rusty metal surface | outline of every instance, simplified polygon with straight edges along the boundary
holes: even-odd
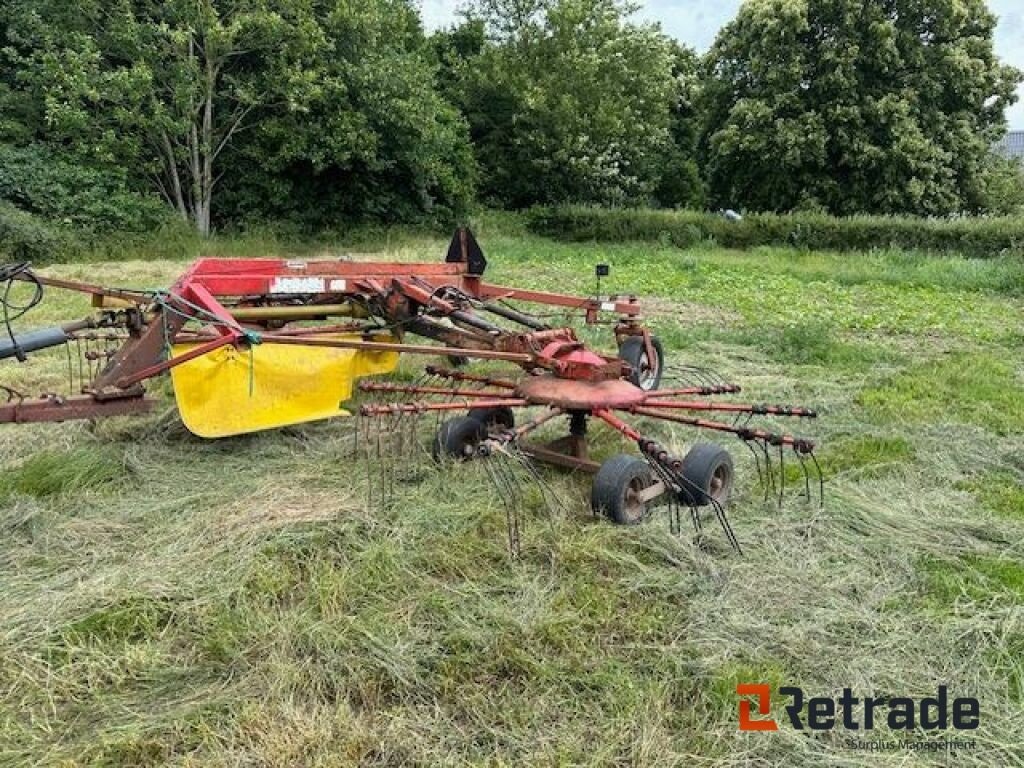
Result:
[[[501,399],[488,399],[438,402],[430,401],[424,401],[378,405],[364,405],[360,407],[360,414],[364,416],[377,416],[404,413],[418,414],[434,411],[466,411],[476,408],[511,408],[524,407],[530,404],[524,399],[507,398]]]
[[[519,363],[532,363],[532,358],[529,354],[508,353],[491,350],[481,350],[461,348],[354,340],[349,341],[331,339],[286,337],[272,334],[262,335],[262,343],[290,344],[301,346],[317,346],[374,351],[390,351],[404,353],[449,356],[461,356],[500,360]]]
[[[627,381],[620,379],[592,382],[558,378],[551,375],[541,375],[522,379],[517,388],[517,394],[535,404],[551,405],[568,410],[588,410],[602,408],[627,409],[642,403],[647,393]]]
[[[158,363],[162,359],[167,339],[172,337],[185,325],[185,318],[175,314],[165,318],[161,317],[160,313],[154,313],[142,331],[133,335],[115,355],[94,382],[94,391],[97,399],[118,398],[123,396],[124,392],[119,383],[122,379],[130,379],[139,372]]]
[[[8,403],[0,406],[0,423],[64,422],[64,421],[146,413],[153,409],[155,401],[141,395],[108,400],[97,400],[89,396],[79,396],[67,398],[47,398]]]
[[[90,397],[32,406],[6,406],[7,420],[59,420],[134,411],[131,401],[141,400],[143,383],[181,363],[228,344],[243,350],[257,344],[320,347],[503,361],[523,375],[522,380],[428,369],[428,374],[459,386],[368,384],[363,391],[415,396],[418,402],[374,408],[378,414],[455,410],[487,405],[515,407],[551,406],[550,412],[509,433],[517,439],[564,411],[577,411],[582,422],[589,414],[631,436],[614,421],[611,411],[629,412],[644,406],[692,410],[692,403],[660,400],[624,379],[628,369],[619,358],[596,353],[580,341],[573,327],[552,327],[539,317],[507,304],[506,300],[565,308],[596,322],[599,313],[617,313],[616,340],[629,335],[644,337],[650,357],[654,344],[641,321],[641,307],[635,296],[587,298],[487,284],[480,278],[487,263],[471,233],[460,229],[451,242],[446,263],[400,263],[338,260],[201,258],[192,264],[168,291],[111,290],[87,283],[47,279],[44,284],[129,303],[129,311],[103,315],[131,335],[89,385],[71,390],[90,393]],[[585,432],[539,448],[547,453],[587,461]],[[185,340],[200,344],[182,357],[169,361],[164,351],[168,343]],[[674,390],[672,394],[707,395],[727,390],[716,387],[691,387]],[[357,331],[362,338],[340,339],[325,337],[326,330],[341,327]],[[350,314],[366,322],[339,326],[328,317]],[[415,334],[435,343],[393,343]],[[323,321],[316,328],[288,325],[308,320]],[[435,396],[456,401],[441,404],[428,401]],[[387,342],[376,337],[373,331],[390,334]],[[709,410],[746,410],[712,406]]]
[[[584,458],[576,457],[547,446],[542,446],[530,443],[523,443],[520,450],[536,459],[554,465],[587,472],[593,474],[597,472],[600,467],[600,463]]]

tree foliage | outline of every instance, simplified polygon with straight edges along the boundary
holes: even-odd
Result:
[[[654,191],[654,198],[662,207],[701,208],[704,202],[704,190],[697,161],[698,117],[696,100],[699,94],[698,66],[700,61],[693,51],[673,42],[672,47],[672,72],[674,92],[670,113],[670,138],[660,165],[660,170]]]
[[[468,119],[480,170],[480,190],[489,202],[518,207],[544,202],[570,200],[615,203],[648,199],[661,177],[662,160],[671,146],[671,111],[677,100],[677,84],[673,77],[673,48],[658,28],[628,21],[632,8],[616,0],[482,0],[471,8],[466,23],[438,42],[447,70],[448,91]]]
[[[991,155],[1021,73],[1000,63],[992,49],[994,21],[983,0],[747,0],[705,58],[671,40],[656,25],[636,23],[630,0],[471,0],[458,26],[425,37],[414,0],[6,0],[0,4],[0,199],[7,242],[29,243],[41,226],[57,232],[149,231],[175,215],[206,235],[212,228],[278,219],[315,230],[359,221],[451,223],[476,202],[515,208],[544,204],[652,205],[665,208],[740,207],[750,210],[944,214],[1021,210],[1021,170]]]
[[[432,87],[432,72],[422,51],[425,42],[414,11],[407,0],[357,0],[351,3],[299,2],[292,0],[87,0],[72,5],[58,0],[16,0],[3,11],[4,57],[18,76],[1,94],[25,113],[20,132],[9,130],[12,140],[31,138],[65,147],[83,162],[130,167],[148,180],[174,210],[205,235],[214,215],[214,192],[218,187],[275,186],[264,178],[267,167],[286,175],[302,165],[313,186],[326,168],[340,171],[338,189],[321,205],[334,204],[335,210],[318,210],[322,219],[351,212],[384,213],[398,186],[409,185],[408,197],[422,209],[430,209],[439,195],[444,203],[463,202],[471,187],[450,180],[465,177],[465,168],[451,168],[466,158],[465,137],[457,116],[441,102]],[[261,215],[283,208],[273,197],[257,206]],[[307,190],[296,209],[318,199]],[[256,127],[260,135],[256,141],[240,140]]]
[[[440,94],[434,78],[435,64],[426,43],[415,7],[407,0],[360,0],[339,5],[317,21],[318,46],[313,62],[302,75],[308,86],[300,108],[279,110],[264,119],[239,144],[234,160],[240,170],[229,182],[224,211],[228,217],[283,217],[315,223],[366,218],[383,221],[411,221],[425,216],[448,220],[468,208],[474,194],[475,168],[464,119]]]
[[[720,34],[705,62],[703,94],[704,125],[701,140],[713,202],[722,205],[739,205],[761,210],[822,209],[841,214],[858,212],[940,214],[981,208],[984,204],[987,160],[992,142],[1005,130],[1004,108],[1012,102],[1020,73],[1000,63],[992,50],[995,19],[980,0],[749,0]]]
[[[28,213],[69,226],[93,232],[124,231],[140,226],[156,228],[164,219],[164,208],[157,198],[137,195],[132,188],[126,172],[113,169],[98,169],[89,165],[73,161],[45,145],[37,144],[21,147],[0,144],[0,198]]]

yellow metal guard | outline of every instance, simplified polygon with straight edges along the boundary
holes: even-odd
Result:
[[[203,438],[221,438],[350,414],[341,405],[351,397],[355,381],[362,376],[392,372],[398,364],[399,353],[269,344],[240,349],[228,345],[170,369],[178,409],[184,423],[191,432]],[[193,344],[173,345],[172,355],[176,357],[193,348]],[[358,340],[360,335],[332,334],[317,337]],[[391,337],[381,337],[380,341],[398,341]]]

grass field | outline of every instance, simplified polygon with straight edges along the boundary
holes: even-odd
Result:
[[[494,282],[592,293],[594,263],[613,265],[603,290],[650,296],[651,320],[674,361],[709,365],[744,385],[749,399],[811,405],[822,417],[800,430],[820,439],[828,481],[824,509],[792,496],[781,508],[763,501],[749,453],[732,442],[740,479],[730,516],[745,556],[731,554],[715,527],[709,552],[669,532],[665,518],[636,529],[618,528],[590,516],[588,478],[541,470],[562,502],[551,509],[528,491],[522,559],[507,556],[504,510],[480,466],[421,470],[385,503],[367,503],[372,477],[350,456],[354,419],[206,443],[183,430],[169,398],[159,414],[100,423],[0,428],[0,765],[636,765],[641,766],[1024,765],[1024,262],[1018,259],[978,261],[898,253],[846,254],[557,244],[492,224],[479,230]],[[879,754],[851,750],[844,730],[810,736],[783,725],[776,734],[737,732],[736,682],[801,685],[809,695],[836,696],[847,686],[862,694],[929,695],[941,684],[982,701],[976,749],[955,757],[900,750]],[[121,285],[164,286],[183,269],[182,261],[52,266],[49,272]],[[0,383],[24,385],[35,375],[60,380],[61,357],[43,357],[35,364],[0,363]],[[383,249],[396,258],[441,259],[444,240],[403,239]],[[53,294],[22,325],[40,325],[83,309]],[[604,432],[597,441],[601,453],[618,452],[619,439]],[[695,438],[683,429],[662,436],[676,446]],[[608,347],[607,328],[590,335]]]

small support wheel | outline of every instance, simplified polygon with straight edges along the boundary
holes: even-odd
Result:
[[[512,429],[515,425],[515,417],[512,408],[505,406],[485,408],[476,408],[469,410],[468,416],[484,424],[488,429],[493,428]]]
[[[434,459],[439,461],[445,457],[463,461],[470,459],[476,454],[477,447],[487,434],[487,428],[484,422],[470,416],[461,416],[442,422],[435,436],[432,446],[432,455]]]
[[[646,462],[632,455],[620,454],[607,459],[600,467],[594,479],[592,487],[591,505],[595,514],[603,514],[619,525],[636,525],[647,519],[653,506],[653,499],[645,500],[641,495],[643,491],[655,485],[658,481],[654,472]]]
[[[659,387],[662,376],[664,364],[664,348],[657,336],[650,335],[650,341],[654,359],[650,359],[643,336],[631,336],[625,339],[619,348],[618,357],[629,365],[632,370],[628,378],[631,383],[645,391],[653,391]]]
[[[684,456],[681,473],[686,482],[682,489],[680,501],[692,506],[708,506],[713,500],[718,503],[724,505],[730,496],[734,481],[734,467],[731,455],[719,445],[712,443],[698,443]]]

